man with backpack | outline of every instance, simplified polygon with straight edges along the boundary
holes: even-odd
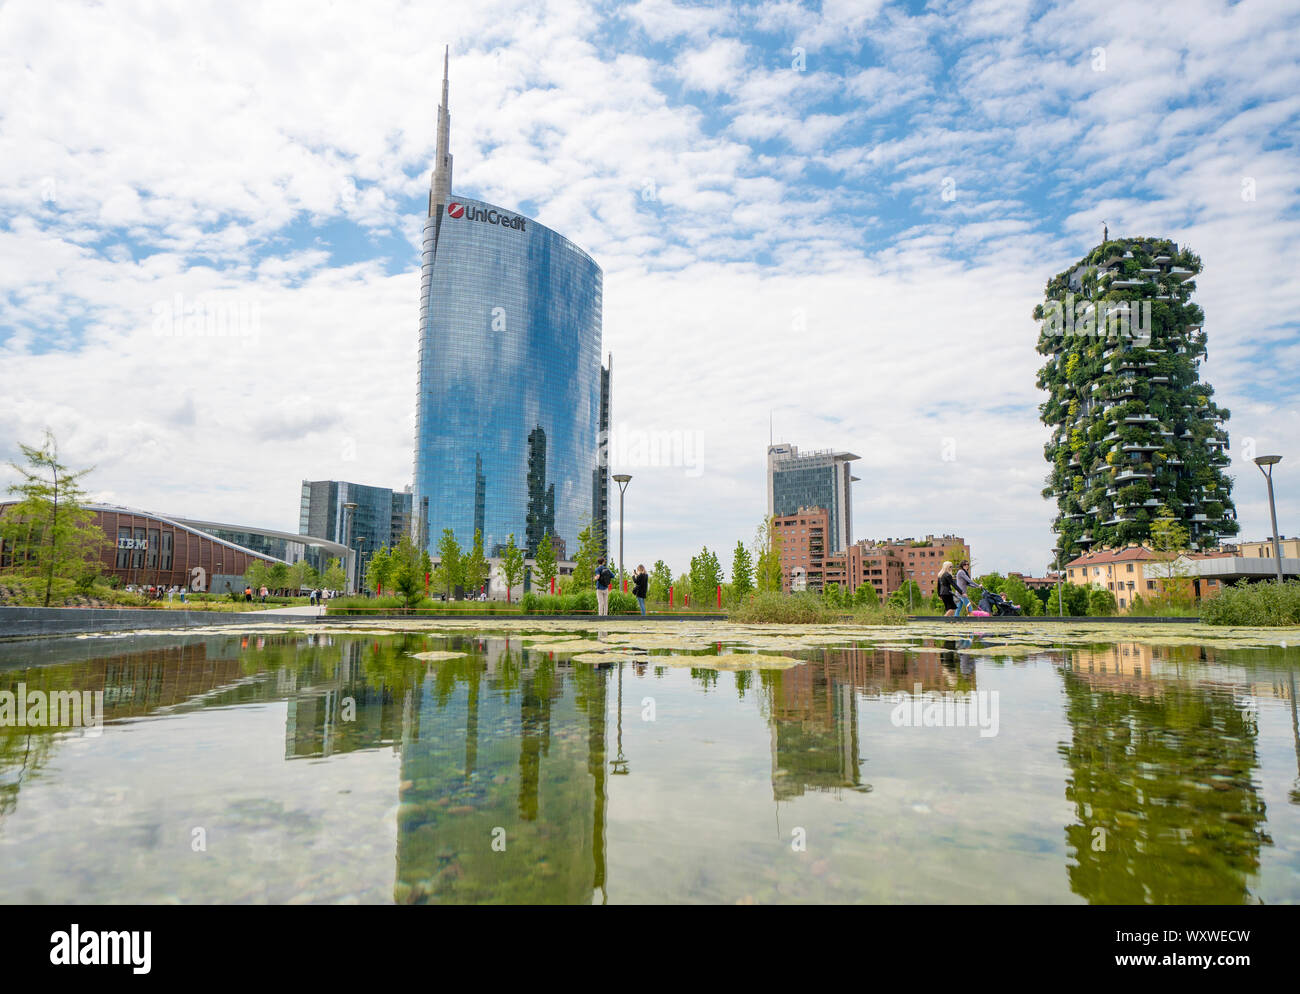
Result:
[[[608,616],[608,603],[610,586],[614,578],[612,571],[607,567],[605,557],[599,557],[595,576],[598,611],[598,616]]]

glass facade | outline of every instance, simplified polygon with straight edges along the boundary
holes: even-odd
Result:
[[[604,531],[592,490],[597,471],[602,392],[601,345],[602,273],[594,261],[570,241],[532,220],[486,203],[454,197],[427,220],[424,233],[414,485],[416,504],[428,518],[420,523],[432,555],[444,529],[450,528],[463,549],[472,546],[475,528],[482,530],[485,551],[491,556],[506,544],[510,535],[531,555],[545,533],[570,556],[576,552],[578,532],[592,519],[596,532]]]
[[[343,543],[346,529],[345,504],[356,503],[352,524],[350,548],[357,552],[357,559],[364,577],[365,562],[379,549],[396,545],[404,535],[416,536],[412,530],[412,493],[340,481],[321,481],[303,481],[301,486],[299,534]]]

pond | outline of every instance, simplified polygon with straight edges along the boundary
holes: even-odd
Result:
[[[1295,707],[1300,651],[1275,635],[1180,641],[1180,633],[1051,635],[1006,629],[951,638],[943,628],[805,632],[698,625],[564,631],[557,627],[419,630],[215,631],[200,635],[141,634],[0,645],[0,702],[84,694],[83,727],[68,727],[67,713],[17,725],[13,703],[0,731],[0,900],[10,903],[643,903],[1291,903],[1300,901],[1300,735]]]

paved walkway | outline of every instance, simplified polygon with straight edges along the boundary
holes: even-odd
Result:
[[[305,606],[289,606],[250,612],[239,612],[244,615],[254,615],[259,617],[268,616],[317,616],[321,614],[320,606],[303,605]]]

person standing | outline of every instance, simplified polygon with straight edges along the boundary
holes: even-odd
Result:
[[[952,562],[944,561],[937,577],[936,590],[946,610],[944,616],[949,617],[954,615],[956,604],[954,597],[954,581],[952,571]]]
[[[614,579],[612,571],[607,567],[605,557],[599,557],[595,576],[598,611],[598,616],[607,616],[610,585]]]
[[[649,579],[644,564],[638,566],[633,583],[633,592],[637,600],[642,618],[646,616],[646,599],[648,591],[648,585]]]
[[[263,584],[260,589],[260,598],[262,603],[266,603],[267,597],[269,592],[267,587]]]
[[[969,567],[968,561],[963,560],[956,574],[955,580],[958,602],[955,614],[959,617],[969,613],[971,609],[971,601],[967,593],[972,581],[968,571]]]

